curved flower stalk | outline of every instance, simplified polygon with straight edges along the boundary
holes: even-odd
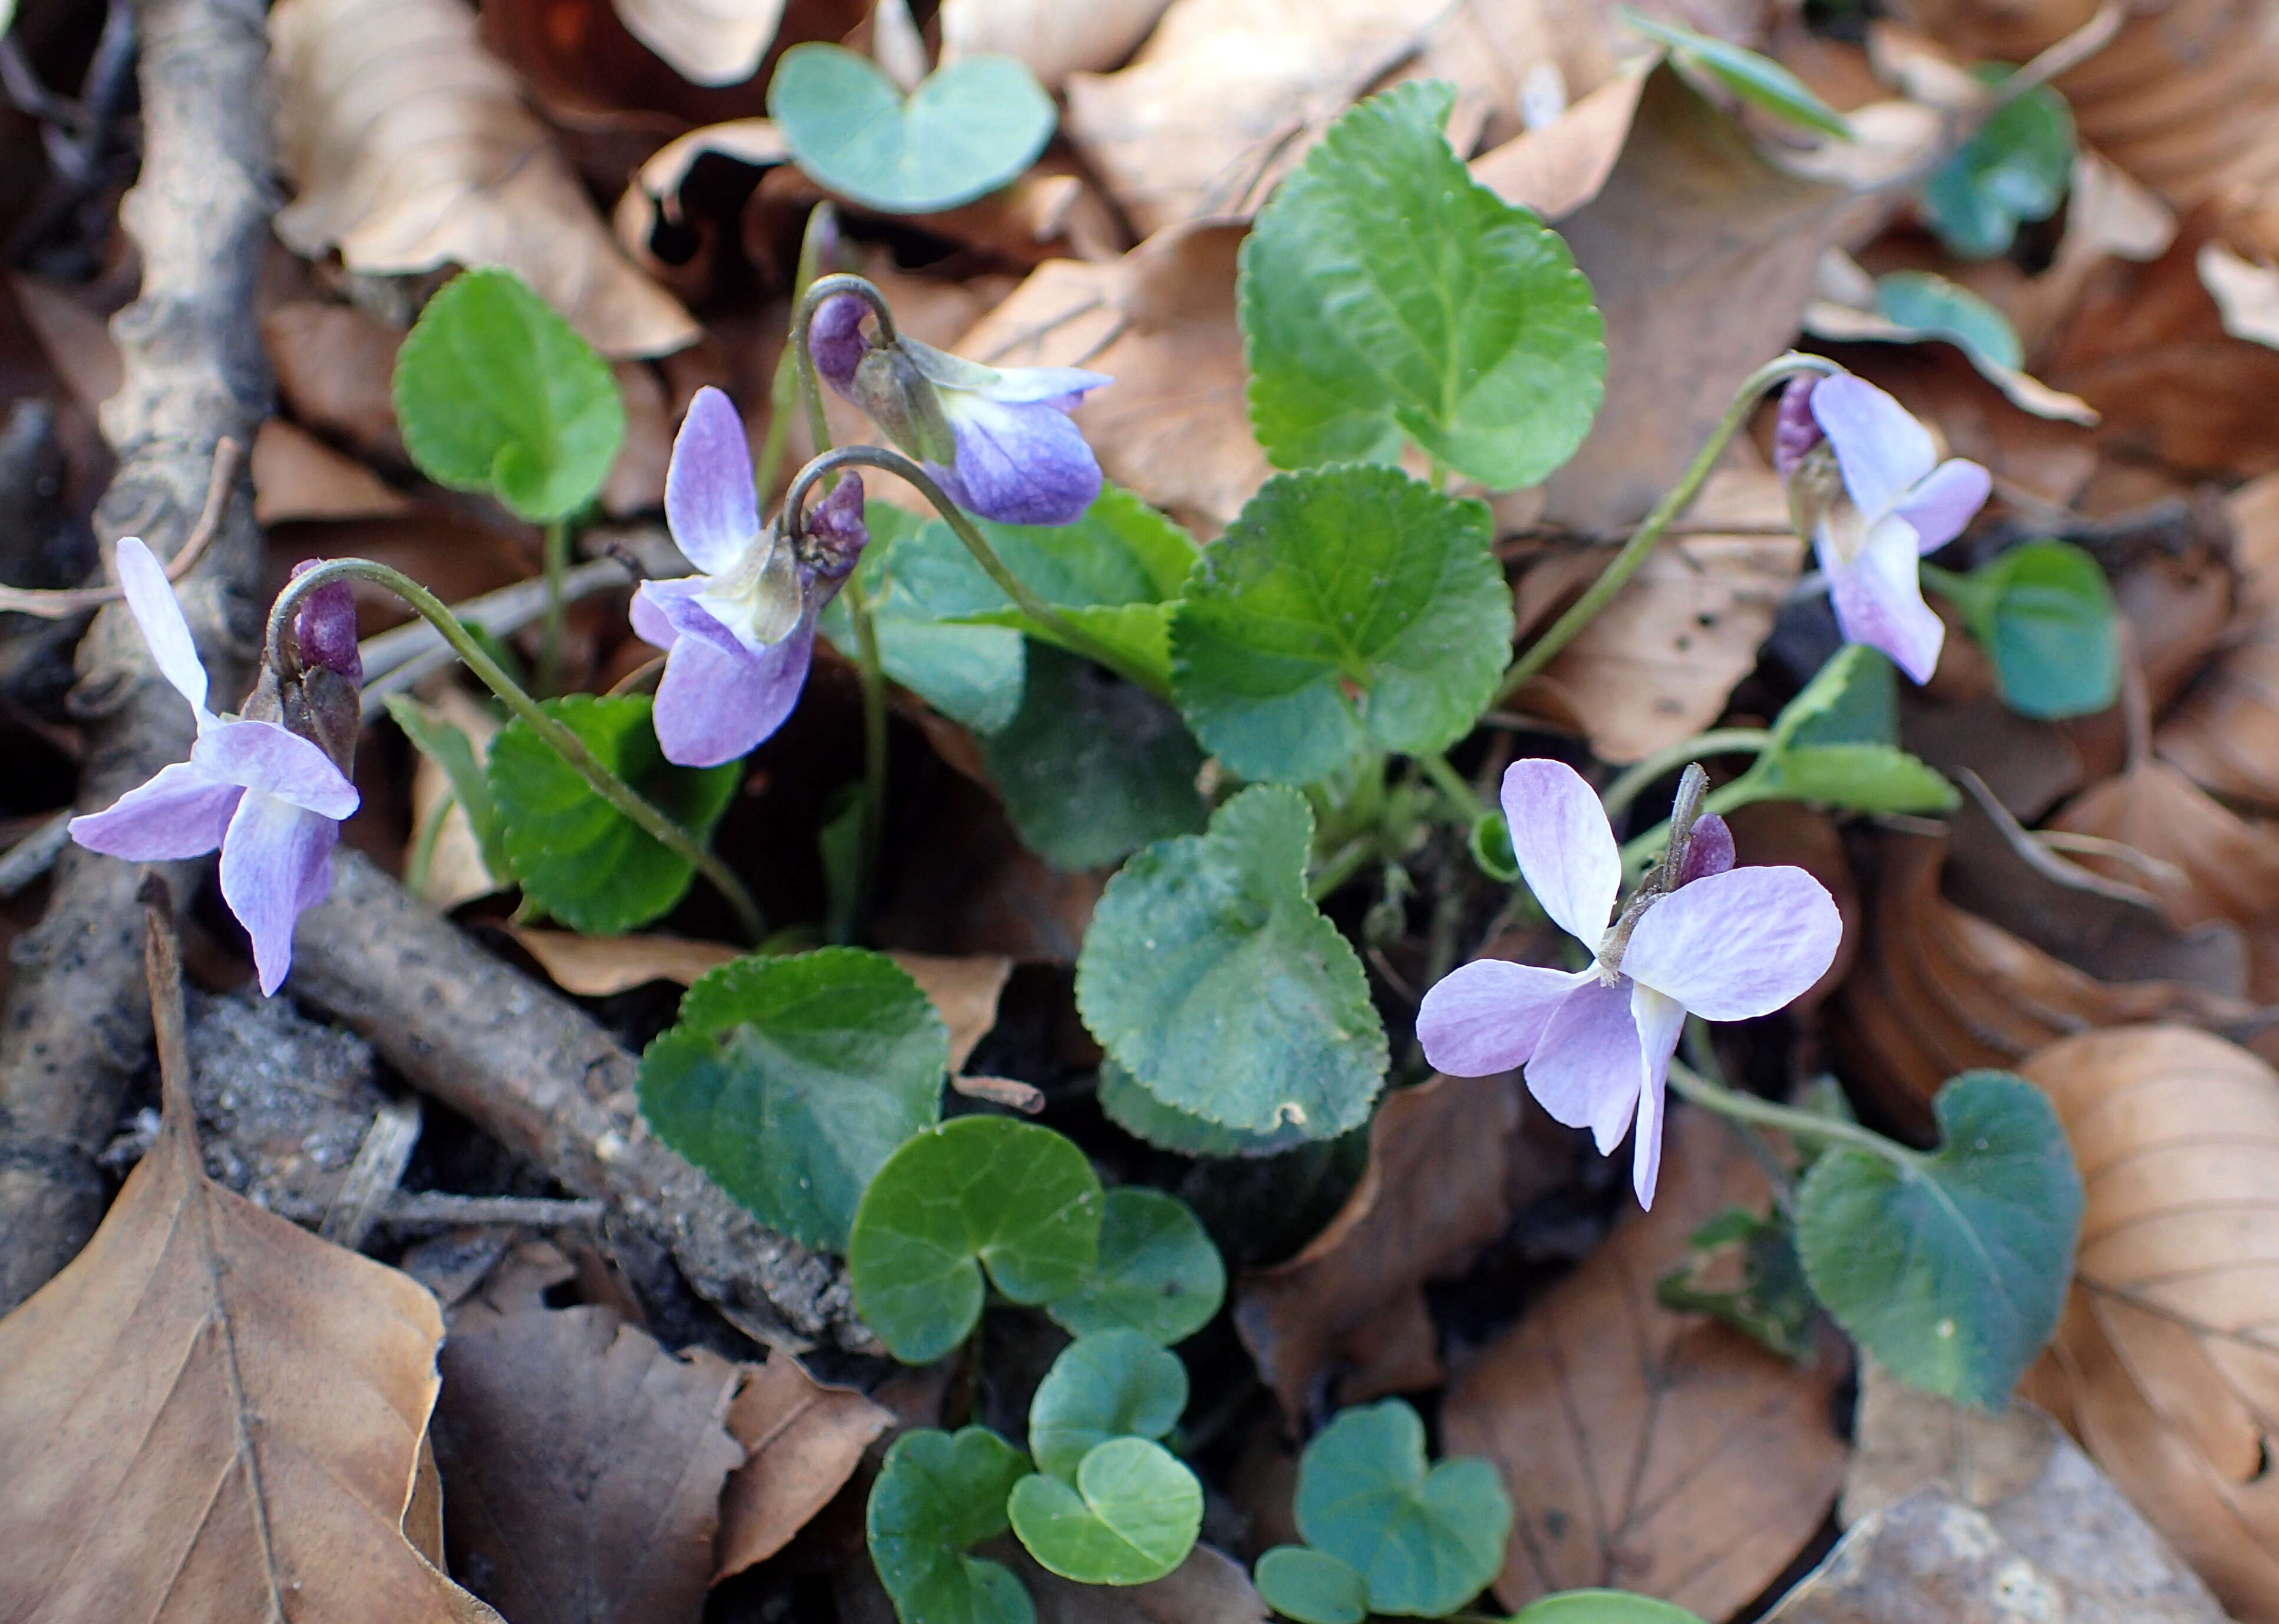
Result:
[[[827,293],[815,307],[807,328],[809,353],[818,373],[916,458],[957,505],[986,519],[1020,525],[1063,526],[1078,519],[1099,495],[1103,479],[1095,456],[1068,414],[1086,392],[1112,382],[1107,375],[1076,368],[993,368],[958,358],[895,333],[874,288],[868,292]],[[864,316],[878,312],[881,332],[875,341],[863,333]]]
[[[126,601],[165,678],[194,706],[198,733],[188,761],[172,764],[103,812],[72,820],[71,837],[91,850],[134,861],[179,860],[220,850],[219,881],[226,902],[249,935],[262,991],[274,993],[289,968],[293,929],[299,914],[327,894],[339,822],[356,812],[360,797],[347,774],[356,735],[357,660],[353,604],[344,583],[311,592],[295,625],[301,667],[283,673],[265,665],[243,716],[218,715],[206,708],[208,681],[186,619],[160,565],[141,539],[129,536],[117,545],[117,566]]]
[[[1719,817],[1692,815],[1707,777],[1689,768],[1673,818],[1673,839],[1661,867],[1617,913],[1623,862],[1600,800],[1573,768],[1549,759],[1525,759],[1507,770],[1500,794],[1520,870],[1546,913],[1594,955],[1592,966],[1573,974],[1487,958],[1460,967],[1427,992],[1416,1026],[1427,1058],[1441,1073],[1477,1077],[1523,1067],[1529,1089],[1557,1121],[1591,1129],[1601,1155],[1612,1152],[1636,1119],[1633,1182],[1640,1204],[1650,1208],[1658,1178],[1666,1080],[1686,1013],[1728,1021],[1771,1013],[1809,989],[1833,962],[1842,920],[1827,890],[1799,867],[1735,867],[1731,835]]]
[[[1843,638],[1877,648],[1918,684],[1928,681],[1937,665],[1945,628],[1922,596],[1918,560],[1957,536],[1991,494],[1991,476],[1982,466],[1960,458],[1939,462],[1930,433],[1890,395],[1851,373],[1799,378],[1790,382],[1779,405],[1774,440],[1776,470],[1785,480],[1797,527],[1813,543]]]
[[[681,550],[702,573],[679,580],[645,581],[632,602],[632,622],[637,635],[668,652],[653,712],[656,735],[666,759],[685,766],[709,767],[745,755],[780,727],[795,704],[810,666],[817,616],[850,575],[866,543],[861,480],[849,476],[818,504],[799,534],[787,532],[787,516],[763,527],[744,425],[726,395],[709,386],[697,391],[676,439],[667,476],[665,500],[669,528]]]

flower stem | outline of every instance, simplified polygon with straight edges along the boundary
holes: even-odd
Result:
[[[1711,729],[1654,753],[1625,770],[1607,789],[1600,799],[1610,820],[1617,815],[1653,782],[1702,756],[1731,753],[1762,754],[1773,738],[1769,730],[1746,728]]]
[[[786,497],[785,512],[796,520],[806,492],[815,481],[847,465],[871,466],[895,474],[923,495],[959,537],[985,572],[1022,612],[1053,639],[1168,702],[1172,697],[1168,686],[1158,675],[1133,664],[1117,650],[1098,639],[1039,597],[1011,572],[969,516],[957,507],[915,461],[894,450],[871,445],[849,445],[822,453],[795,476]]]
[[[1668,1076],[1669,1089],[1692,1103],[1731,1120],[1849,1145],[1912,1171],[1926,1159],[1925,1155],[1858,1124],[1790,1107],[1715,1083],[1681,1062],[1672,1060]]]
[[[804,344],[795,335],[782,352],[771,387],[771,418],[759,458],[755,484],[764,498],[772,489],[785,456],[793,412],[801,405],[802,386],[799,360],[804,350]],[[793,289],[795,311],[821,271],[825,241],[837,235],[833,205],[825,201],[811,210],[803,233]]]
[[[765,935],[765,920],[740,881],[720,858],[603,765],[572,729],[544,710],[474,639],[438,597],[402,572],[374,561],[336,558],[295,577],[279,596],[270,613],[265,645],[265,658],[272,670],[286,671],[282,641],[295,612],[310,592],[331,581],[350,578],[372,581],[392,592],[423,617],[503,703],[582,778],[602,798],[649,835],[702,872],[735,912],[747,938],[756,944]]]
[[[1489,811],[1471,785],[1462,777],[1441,752],[1433,751],[1417,755],[1411,758],[1462,815],[1468,827],[1489,815]]]
[[[570,538],[567,520],[555,520],[545,526],[543,564],[546,595],[541,634],[539,687],[550,697],[562,691],[562,655],[565,621],[565,602],[564,584],[570,552]]]
[[[1508,698],[1540,671],[1606,606],[1651,553],[1664,533],[1694,499],[1766,389],[1792,377],[1808,373],[1832,373],[1841,369],[1825,358],[1790,350],[1758,368],[1741,382],[1726,411],[1683,476],[1654,508],[1590,588],[1509,666],[1496,694],[1498,703]]]
[[[1318,904],[1349,881],[1377,853],[1377,843],[1365,834],[1348,841],[1325,860],[1308,881],[1308,897]]]
[[[797,368],[814,451],[818,457],[832,449],[820,383],[810,345],[810,329],[815,312],[831,297],[850,294],[864,299],[879,324],[881,343],[892,345],[899,335],[885,295],[865,278],[840,272],[818,278],[809,285],[795,309],[789,342]]]

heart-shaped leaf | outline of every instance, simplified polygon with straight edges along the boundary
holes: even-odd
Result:
[[[1159,1439],[1170,1432],[1186,1405],[1190,1384],[1180,1359],[1136,1331],[1116,1329],[1081,1336],[1059,1355],[1033,1395],[1029,1412],[1029,1445],[1039,1466],[1048,1474],[1072,1481],[1079,1464],[1096,1445],[1120,1435]]]
[[[1014,1531],[1040,1566],[1065,1578],[1090,1584],[1135,1585],[1163,1577],[1184,1561],[1200,1530],[1202,1505],[1201,1487],[1193,1473],[1162,1446],[1145,1438],[1125,1436],[1097,1444],[1077,1465],[1074,1484],[1039,1474],[1024,1478],[1012,1488],[1008,1505]]]
[[[1666,46],[1679,66],[1711,79],[1746,102],[1786,120],[1846,141],[1854,138],[1851,126],[1789,69],[1753,50],[1618,6],[1615,13],[1626,26]]]
[[[2076,545],[2056,540],[2038,540],[2013,548],[1970,573],[1960,599],[1974,634],[1992,658],[2005,703],[2023,715],[2045,720],[2092,713],[2112,705],[2119,691],[2121,670],[2117,607],[2106,577],[2095,558]]]
[[[871,601],[882,666],[889,678],[915,693],[939,712],[985,735],[1006,726],[1018,712],[1024,687],[1024,648],[1020,634],[994,625],[953,622],[903,585],[900,572],[923,552],[916,540],[926,527],[916,515],[881,501],[865,504],[865,524],[871,538],[858,568],[863,590]],[[853,659],[860,654],[847,597],[842,594],[825,608],[819,628],[840,651]]]
[[[511,271],[480,267],[456,277],[430,300],[398,351],[392,388],[406,449],[423,473],[450,489],[489,492],[526,521],[541,522],[564,518],[587,504],[601,489],[625,431],[625,412],[609,364]]]
[[[907,1432],[889,1448],[866,1506],[866,1536],[873,1564],[903,1624],[1033,1624],[1033,1605],[1012,1573],[1000,1564],[965,1554],[971,1547],[1007,1531],[1007,1498],[1027,1469],[1022,1454],[986,1428],[970,1426],[953,1435],[932,1428]]]
[[[1514,1615],[1508,1624],[1703,1624],[1698,1615],[1664,1601],[1631,1593],[1608,1589],[1582,1589],[1541,1597]]]
[[[1172,620],[1173,685],[1182,712],[1203,744],[1236,773],[1257,781],[1305,784],[1324,778],[1368,746],[1414,753],[1440,750],[1462,736],[1489,702],[1510,651],[1513,604],[1491,547],[1492,520],[1484,504],[1454,501],[1393,469],[1357,464],[1274,477],[1200,560]]]
[[[1877,312],[1891,322],[1920,335],[1942,338],[1963,350],[1976,365],[1990,366],[1997,370],[2015,371],[2024,366],[2023,345],[2008,320],[1995,305],[1959,284],[1931,273],[1903,271],[1889,273],[1876,280]]]
[[[1926,182],[1920,196],[1925,220],[1950,250],[1966,258],[1990,259],[2008,252],[2021,223],[2049,219],[2063,201],[2069,186],[2076,153],[2076,132],[2069,105],[2059,90],[2041,84],[2000,104],[1965,144]],[[2010,70],[1989,63],[1973,70],[1987,83],[1999,85]]]
[[[1759,791],[1749,798],[1796,798],[1864,811],[1929,812],[1948,811],[1960,803],[1956,791],[1939,773],[1897,747],[1896,678],[1886,657],[1862,644],[1847,644],[1828,661],[1776,720],[1770,745],[1743,781]]]
[[[1047,1312],[1060,1326],[1082,1337],[1124,1328],[1166,1347],[1200,1330],[1215,1315],[1224,1296],[1224,1262],[1194,1213],[1175,1197],[1141,1186],[1123,1186],[1106,1192],[1097,1265],[1074,1292],[1049,1303]]]
[[[896,1358],[913,1364],[929,1363],[958,1345],[977,1322],[984,1299],[983,1269],[1006,1297],[1023,1304],[1040,1304],[1074,1290],[1097,1261],[1102,1189],[1081,1151],[1063,1135],[1039,1126],[990,1115],[955,1119],[908,1141],[875,1174],[857,1208],[848,1243],[848,1271],[858,1312]]]
[[[2062,1305],[2083,1206],[2082,1183],[2056,1112],[2038,1089],[2009,1073],[1973,1071],[1947,1082],[1933,1103],[1943,1143],[1936,1154],[1908,1152],[1901,1159],[1839,1144],[1820,1158],[1798,1190],[1797,1246],[1813,1290],[1849,1334],[1904,1380],[1928,1391],[1982,1407],[1998,1407],[2052,1333]]]
[[[855,202],[885,212],[928,212],[952,208],[998,189],[1020,175],[1050,139],[1057,118],[1054,104],[1025,66],[1010,58],[980,55],[945,65],[919,84],[908,98],[869,60],[836,45],[810,42],[791,47],[779,61],[766,102],[799,166],[820,184]]]
[[[1534,484],[1569,458],[1587,431],[1601,398],[1606,362],[1602,320],[1563,241],[1534,216],[1473,181],[1441,134],[1455,94],[1445,81],[1407,83],[1347,111],[1278,189],[1241,248],[1239,296],[1252,374],[1248,399],[1257,440],[1278,467],[1297,468],[1339,461],[1393,461],[1405,435],[1438,460],[1497,489]]]
[[[943,1019],[910,975],[884,954],[848,948],[829,948],[795,956],[744,958],[706,973],[689,988],[678,1020],[642,1056],[638,1088],[641,1113],[659,1137],[710,1176],[763,1222],[815,1247],[842,1252],[863,1188],[895,1149],[937,1121],[949,1045]]]
[[[1313,815],[1297,790],[1262,784],[1244,790],[1216,811],[1205,835],[1160,842],[1132,857],[1105,889],[1079,953],[1076,994],[1085,1023],[1119,1063],[1155,1097],[1180,1110],[1253,1134],[1293,1128],[1313,1138],[1332,1137],[1364,1121],[1388,1065],[1387,1043],[1354,949],[1306,895],[1304,878]]]
[[[1269,1550],[1258,1560],[1253,1577],[1261,1597],[1278,1612],[1301,1624],[1361,1624],[1370,1612],[1367,1578],[1341,1559],[1308,1547],[1285,1545]]]
[[[517,720],[493,740],[486,772],[503,849],[515,877],[531,899],[561,921],[587,935],[619,935],[661,917],[679,901],[694,878],[694,865],[661,844],[604,800],[526,723]],[[663,757],[651,724],[651,700],[646,696],[609,697],[579,695],[545,702],[543,708],[573,732],[602,764],[702,842],[737,793],[740,763],[698,770],[672,766]]]
[[[1480,1591],[1499,1571],[1512,1517],[1511,1504],[1492,1464],[1476,1457],[1446,1460],[1427,1469],[1423,1428],[1414,1409],[1397,1399],[1344,1411],[1309,1443],[1302,1457],[1294,1507],[1298,1527],[1309,1544],[1343,1561],[1365,1576],[1372,1611],[1434,1618],[1452,1612]]]
[[[1845,643],[1830,658],[1781,712],[1771,731],[1776,750],[1845,743],[1898,743],[1896,671],[1887,657],[1866,644]]]

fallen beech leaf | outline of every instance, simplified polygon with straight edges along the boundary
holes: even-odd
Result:
[[[613,0],[615,11],[629,33],[694,84],[723,87],[752,78],[774,38],[785,8],[785,0]]]
[[[2279,1617],[2279,1476],[2268,1468],[2279,1424],[2279,1277],[2273,1269],[2279,1228],[2279,1074],[2252,1054],[2206,1034],[2172,1028],[2143,1028],[2072,1037],[2034,1054],[2021,1070],[2049,1092],[2068,1130],[2084,1181],[2087,1200],[2074,1289],[2056,1338],[2026,1389],[2056,1411],[2129,1497],[2183,1552],[2231,1612],[2245,1620]]]
[[[1501,1232],[1508,1214],[1505,1190],[1508,1145],[1520,1113],[1512,1078],[1434,1080],[1389,1096],[1370,1125],[1370,1161],[1362,1180],[1331,1222],[1290,1262],[1243,1274],[1237,1287],[1234,1324],[1293,1428],[1303,1420],[1324,1372],[1339,1367],[1339,1401],[1347,1404],[1436,1385],[1442,1378],[1434,1331],[1422,1288],[1426,1281],[1460,1272],[1474,1252]]]
[[[2237,535],[2232,559],[2240,574],[2237,626],[2229,646],[2211,663],[2196,685],[2169,712],[2154,735],[2156,750],[2214,794],[2240,798],[2267,809],[2279,807],[2279,475],[2272,473],[2235,491],[2225,504]]]
[[[1545,220],[1555,222],[1595,197],[1612,174],[1630,133],[1647,74],[1640,71],[1623,73],[1582,96],[1549,124],[1531,129],[1476,158],[1469,166],[1473,178],[1508,201],[1534,209]]]
[[[297,424],[383,467],[406,471],[411,466],[395,419],[391,388],[395,356],[404,335],[359,306],[293,299],[265,312],[260,324],[264,348],[277,375],[279,393]]]
[[[280,237],[310,258],[337,247],[349,269],[381,273],[429,271],[445,265],[501,265],[516,272],[598,349],[614,358],[661,354],[691,343],[699,329],[679,304],[624,258],[544,128],[526,108],[515,77],[476,42],[474,16],[460,0],[282,0],[269,19],[280,106],[280,156],[299,190],[275,219]]]
[[[280,417],[264,420],[256,433],[250,464],[257,521],[265,527],[295,520],[326,520],[397,515],[411,511],[413,503],[378,477],[364,464],[344,455]]]
[[[442,1389],[434,1428],[449,1550],[456,1569],[508,1618],[536,1624],[610,1620],[629,1624],[693,1624],[700,1613],[712,1562],[724,1483],[744,1455],[724,1425],[738,1376],[736,1366],[702,1350],[679,1359],[602,1305],[518,1312],[465,1329],[456,1325],[441,1355]]]
[[[748,1368],[727,1416],[727,1429],[745,1449],[745,1464],[730,1474],[722,1499],[714,1582],[774,1554],[814,1517],[851,1477],[866,1447],[894,1424],[893,1413],[853,1389],[818,1383],[789,1355],[777,1351],[757,1368]]]
[[[1734,687],[1753,669],[1783,596],[1799,574],[1805,552],[1801,540],[1787,533],[1788,508],[1781,482],[1746,448],[1713,476],[1685,520],[1687,534],[1665,540],[1604,609],[1522,692],[1521,705],[1531,712],[1571,720],[1586,734],[1595,754],[1611,762],[1633,762],[1702,730],[1722,715]],[[1521,614],[1556,606],[1529,598],[1523,577]],[[1741,534],[1718,534],[1719,524],[1733,524]],[[1612,558],[1612,549],[1593,548],[1598,558]]]
[[[1169,0],[945,0],[939,12],[942,61],[945,65],[978,53],[1009,56],[1024,63],[1047,89],[1058,89],[1071,72],[1101,72],[1119,65],[1149,33],[1168,7]]]
[[[181,989],[171,935],[153,936],[149,950],[161,1066],[165,1124],[84,1252],[0,1323],[0,1615],[13,1620],[291,1619],[304,1622],[384,1618],[407,1624],[498,1624],[496,1617],[426,1561],[404,1534],[437,1379],[434,1362],[443,1328],[434,1297],[409,1276],[328,1243],[210,1182],[199,1166],[183,1043]]]
[[[1640,1591],[1718,1620],[1750,1600],[1789,1563],[1822,1522],[1841,1482],[1846,1450],[1830,1425],[1828,1407],[1844,1364],[1830,1349],[1805,1366],[1779,1358],[1731,1328],[1660,1307],[1654,1282],[1684,1259],[1691,1232],[1727,1205],[1762,1209],[1769,1194],[1767,1178],[1739,1140],[1707,1114],[1680,1108],[1670,1119],[1662,1184],[1652,1212],[1633,1215],[1452,1384],[1442,1407],[1443,1452],[1485,1455],[1497,1463],[1517,1512],[1496,1596],[1508,1608],[1562,1589],[1602,1586]]]

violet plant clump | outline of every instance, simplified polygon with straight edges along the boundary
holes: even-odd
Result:
[[[261,989],[274,994],[289,969],[293,930],[299,915],[327,895],[339,823],[357,811],[360,796],[348,777],[357,732],[357,697],[362,670],[356,641],[354,610],[345,582],[312,591],[295,620],[301,669],[281,673],[265,666],[242,716],[207,710],[208,679],[179,602],[160,565],[142,539],[129,536],[117,545],[117,568],[126,603],[165,677],[195,709],[198,733],[188,760],[170,765],[104,811],[71,820],[71,838],[88,850],[142,863],[185,859],[219,850],[222,897],[250,937]]]
[[[1833,900],[1815,878],[1796,866],[1734,867],[1734,844],[1722,817],[1692,814],[1704,781],[1698,766],[1689,771],[1662,866],[1616,913],[1623,866],[1599,797],[1569,766],[1542,758],[1517,761],[1504,774],[1501,800],[1521,873],[1546,914],[1593,956],[1590,966],[1570,973],[1487,958],[1458,968],[1425,994],[1416,1026],[1428,1060],[1441,1072],[1471,1077],[1522,1068],[1531,1093],[1557,1121],[1590,1128],[1601,1154],[1611,1153],[1636,1120],[1633,1184],[1641,1205],[1651,1206],[1659,1174],[1666,1077],[1687,1013],[1730,1021],[1769,1014],[1809,989],[1832,963],[1843,927]]]

